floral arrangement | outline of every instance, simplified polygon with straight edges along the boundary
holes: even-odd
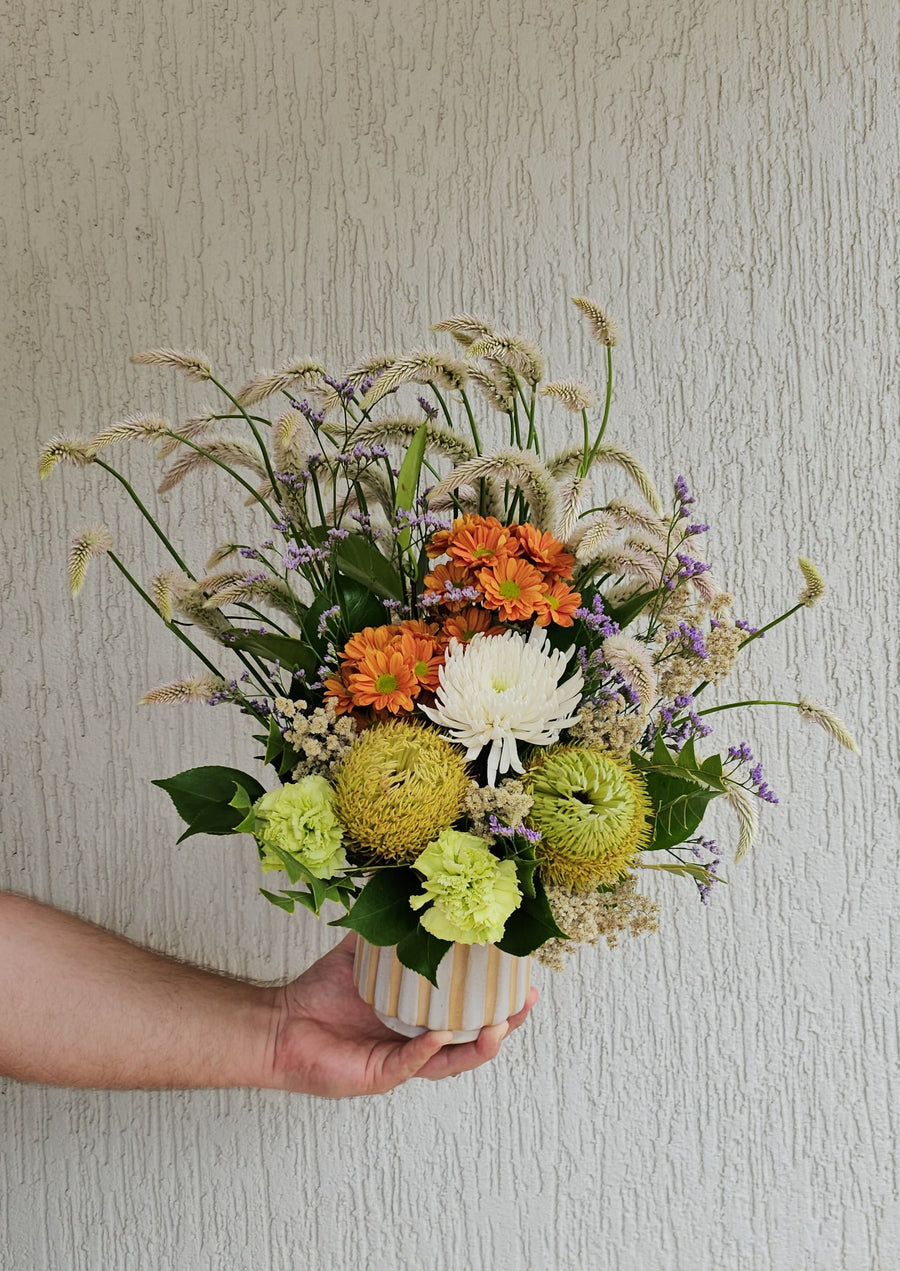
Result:
[[[710,803],[722,798],[737,816],[736,861],[751,848],[760,804],[777,802],[746,742],[710,751],[710,719],[715,713],[760,703],[792,707],[855,752],[856,743],[829,709],[808,700],[703,704],[749,644],[825,592],[818,569],[800,557],[804,585],[795,604],[757,629],[733,616],[733,597],[715,582],[698,546],[709,527],[698,522],[686,480],[679,475],[666,502],[637,458],[606,437],[612,396],[614,324],[592,300],[573,299],[605,357],[602,397],[582,382],[546,382],[543,354],[535,344],[464,313],[432,327],[457,341],[458,357],[437,348],[371,358],[337,379],[313,359],[297,359],[230,392],[203,355],[160,348],[134,357],[137,364],[171,367],[219,392],[221,399],[178,427],[152,414],[129,417],[91,438],[56,437],[41,452],[42,477],[60,463],[98,467],[114,479],[153,529],[166,558],[145,588],[117,554],[105,526],[78,533],[69,550],[71,587],[78,593],[90,558],[105,554],[172,634],[198,658],[205,671],[146,692],[142,704],[196,702],[236,706],[252,723],[278,784],[267,791],[255,776],[226,766],[200,767],[160,781],[192,834],[252,834],[263,872],[282,876],[263,896],[288,912],[335,902],[344,912],[331,924],[351,928],[376,945],[396,945],[400,962],[432,980],[450,944],[491,942],[515,956],[533,953],[557,968],[567,946],[655,928],[657,908],[637,890],[638,871],[651,869],[692,879],[704,904],[720,882],[721,849],[699,831]],[[153,444],[167,466],[159,492],[214,467],[236,480],[257,520],[246,541],[220,544],[202,570],[192,570],[122,473],[107,460],[111,447],[130,440]],[[549,453],[543,412],[567,411],[576,424],[571,446]],[[617,472],[629,480],[633,498],[594,493],[594,478]],[[485,447],[487,433],[503,435],[502,447]]]

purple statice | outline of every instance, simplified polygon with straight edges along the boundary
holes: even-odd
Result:
[[[701,523],[693,523],[688,525],[685,531],[686,536],[690,537],[707,532],[710,528],[709,524]]]
[[[239,549],[239,553],[242,558],[256,560],[260,559],[260,554],[258,550],[249,546],[243,546]]]
[[[583,607],[577,608],[574,612],[574,617],[581,620],[593,633],[602,638],[620,633],[620,627],[605,613],[602,596],[598,593],[593,598],[591,608]]]
[[[420,604],[425,607],[433,607],[440,604],[447,603],[465,604],[469,605],[477,603],[481,596],[479,589],[474,587],[456,587],[451,581],[447,579],[441,591],[426,593],[420,597]]]
[[[705,643],[704,634],[701,629],[683,620],[679,623],[678,627],[665,635],[666,643],[676,644],[679,650],[685,653],[691,653],[703,660],[707,659],[709,655]]]
[[[283,553],[282,558],[284,569],[295,571],[300,570],[307,564],[329,561],[329,552],[323,548],[306,545],[290,544]]]
[[[780,802],[774,792],[764,779],[762,762],[756,762],[753,767],[748,769],[747,776],[754,793],[763,801],[773,804]],[[735,764],[732,775],[742,766],[748,765],[754,761],[754,755],[748,743],[743,742],[738,745],[729,747],[727,753],[727,759]]]
[[[735,620],[735,626],[740,629],[746,631],[750,635],[756,635],[759,631],[759,629],[751,626],[746,620],[738,619],[740,620]]]
[[[424,413],[429,420],[434,419],[439,413],[438,408],[427,400],[424,396],[418,396],[417,400]]]
[[[679,517],[686,517],[688,507],[696,503],[696,499],[690,495],[686,478],[680,474],[676,479],[674,485],[675,497],[679,505],[678,513]]]
[[[709,881],[697,883],[701,903],[707,906],[713,884],[718,880],[717,875],[721,862],[722,850],[715,841],[698,836],[691,841],[691,849],[694,856],[706,869]]]
[[[341,614],[340,605],[335,605],[323,611],[320,616],[317,625],[317,631],[320,637],[325,635],[330,619]]]
[[[324,423],[326,413],[324,409],[316,411],[306,398],[300,402],[292,397],[288,400],[290,400],[292,406],[306,419],[313,429]]]
[[[337,380],[325,374],[323,378],[324,383],[334,390],[345,404],[352,401],[355,395],[355,391],[353,386],[349,379]]]
[[[489,832],[496,837],[511,839],[521,837],[531,844],[536,844],[541,841],[541,835],[539,831],[530,828],[521,823],[516,826],[507,825],[501,822],[495,814],[489,814]]]
[[[712,728],[696,713],[690,710],[686,715],[682,714],[683,708],[670,707],[662,703],[658,710],[656,727],[649,732],[648,743],[651,747],[657,736],[678,753],[690,739],[703,739],[711,734]]]

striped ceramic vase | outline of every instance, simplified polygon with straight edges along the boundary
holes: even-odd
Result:
[[[354,981],[363,1000],[372,1005],[379,1019],[389,1027],[407,1036],[415,1036],[427,1030],[451,1030],[454,1042],[466,1042],[476,1038],[481,1027],[503,1021],[523,1007],[530,984],[530,957],[512,957],[490,944],[454,944],[439,965],[437,989],[425,978],[403,966],[397,958],[395,946],[375,947],[359,937],[354,961]]]

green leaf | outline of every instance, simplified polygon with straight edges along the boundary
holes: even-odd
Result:
[[[654,771],[644,773],[651,800],[655,810],[653,837],[646,851],[656,851],[676,846],[688,839],[700,825],[710,801],[719,795],[717,791],[699,786],[690,778],[670,776]]]
[[[271,717],[268,735],[266,739],[266,747],[264,757],[264,761],[267,765],[273,763],[281,757],[285,744],[284,739],[275,719]]]
[[[383,598],[403,599],[400,575],[390,562],[370,540],[359,534],[351,534],[349,538],[338,541],[334,553],[335,562],[342,573],[362,584],[370,591]]]
[[[604,610],[609,617],[613,621],[623,630],[632,622],[633,622],[658,593],[654,590],[637,594],[631,597],[620,606],[611,606],[604,598]]]
[[[696,863],[683,862],[676,864],[641,864],[640,868],[667,872],[692,878],[703,883],[722,882],[726,880],[710,875],[706,867]]]
[[[280,848],[270,843],[265,843],[266,854],[272,853],[281,861],[291,883],[295,883],[304,877],[305,870],[295,858]]]
[[[300,904],[318,917],[319,909],[317,906],[315,896],[309,892],[297,890],[283,889],[282,894],[287,897]]]
[[[399,472],[397,481],[394,505],[394,511],[410,511],[414,509],[420,473],[425,454],[427,435],[427,421],[423,421],[411,440]],[[411,529],[407,527],[400,531],[397,537],[398,545],[401,551],[406,551],[409,547],[411,539]]]
[[[235,631],[228,641],[226,646],[248,652],[268,662],[278,661],[285,670],[302,670],[308,674],[314,674],[318,665],[318,659],[314,650],[301,640],[276,634],[260,634],[254,631]]]
[[[452,946],[452,942],[440,939],[418,925],[397,943],[397,958],[403,965],[423,976],[437,988],[437,969],[444,956]]]
[[[535,899],[536,893],[534,877],[538,865],[534,844],[518,839],[517,842],[521,843],[514,858],[518,880],[524,896]]]
[[[339,593],[342,624],[349,635],[368,626],[380,626],[386,622],[387,616],[381,599],[369,588],[356,580],[337,574],[335,578]]]
[[[287,896],[283,896],[272,893],[262,888],[259,888],[260,893],[273,905],[282,909],[291,914],[294,912],[294,900]]]
[[[520,906],[507,921],[502,939],[496,944],[502,951],[515,956],[526,956],[552,938],[569,938],[557,925],[543,886],[539,879],[535,877],[535,897],[524,896]]]
[[[418,917],[409,905],[409,898],[421,888],[421,878],[409,867],[392,867],[378,870],[363,888],[348,914],[328,925],[346,927],[356,931],[372,944],[381,946],[396,945],[418,925]]]
[[[178,843],[198,833],[224,835],[242,832],[237,828],[245,818],[241,810],[231,805],[237,789],[243,790],[252,804],[265,793],[264,787],[253,777],[237,769],[215,766],[204,766],[184,771],[168,779],[159,779],[152,782],[168,793],[178,813],[188,823],[188,830],[179,837]]]

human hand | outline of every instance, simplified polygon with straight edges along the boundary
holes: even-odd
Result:
[[[409,1040],[381,1023],[371,1006],[362,1001],[352,979],[356,936],[352,931],[334,948],[279,992],[279,1015],[272,1062],[274,1087],[332,1098],[385,1093],[415,1076],[436,1080],[475,1068],[497,1056],[504,1036],[522,1024],[539,996],[532,986],[524,1008],[506,1022],[482,1029],[475,1042],[448,1045],[449,1032],[428,1032]]]

